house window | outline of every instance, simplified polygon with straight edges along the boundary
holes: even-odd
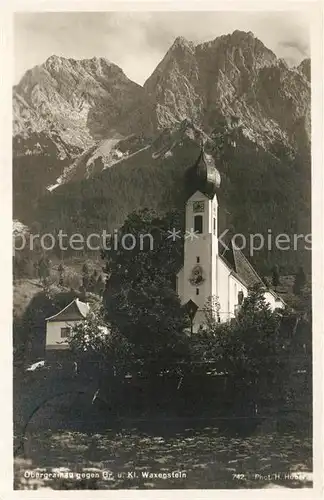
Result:
[[[196,288],[196,295],[199,295],[199,288]]]
[[[197,257],[196,259],[197,263],[200,263],[200,257]]]
[[[194,218],[194,231],[199,234],[202,234],[203,230],[203,216],[201,215],[196,215]]]
[[[217,218],[213,217],[213,234],[216,235],[216,219]]]
[[[61,338],[66,338],[70,337],[71,333],[71,328],[69,327],[65,327],[61,328]]]
[[[241,305],[242,305],[244,298],[244,296],[243,291],[239,291],[238,294],[238,304]]]

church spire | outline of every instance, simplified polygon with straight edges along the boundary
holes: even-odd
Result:
[[[212,199],[216,192],[220,185],[221,179],[220,174],[215,165],[213,157],[205,152],[204,143],[203,139],[201,139],[199,156],[193,166],[188,169],[186,175],[186,180],[188,195],[191,196],[194,192],[199,191]]]

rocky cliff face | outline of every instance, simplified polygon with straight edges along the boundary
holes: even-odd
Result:
[[[304,121],[304,133],[309,140],[310,130],[308,115],[310,110],[310,94],[309,73],[306,60],[297,68],[290,69],[284,61],[279,59],[259,40],[250,33],[235,31],[233,34],[219,37],[213,41],[196,46],[182,38],[178,38],[143,87],[154,104],[156,128],[172,127],[177,122],[189,117],[196,125],[204,127],[209,132],[220,117],[227,118],[234,116],[239,120],[247,137],[266,147],[269,143],[279,140],[295,148],[298,142],[301,131],[300,122]]]
[[[302,73],[304,74],[304,75],[307,79],[309,82],[311,79],[311,62],[310,58],[306,58],[300,63],[297,69]]]
[[[141,87],[128,79],[120,68],[103,58],[95,58],[88,60],[81,60],[66,59],[62,57],[51,56],[45,63],[28,71],[14,89],[13,94],[14,119],[13,128],[15,152],[28,154],[47,153],[49,145],[44,148],[43,141],[47,138],[52,151],[56,149],[60,157],[64,157],[69,154],[74,155],[93,145],[96,139],[102,138],[107,132],[114,133],[115,126],[141,91]],[[41,141],[37,140],[40,133]]]
[[[95,58],[81,61],[52,56],[43,64],[28,71],[14,89],[13,98],[14,122],[14,154],[52,154],[54,150],[59,157],[76,156],[99,140],[116,138],[140,132],[149,137],[166,128],[171,128],[188,118],[196,125],[210,131],[221,117],[227,119],[234,116],[239,120],[247,137],[265,147],[276,139],[296,149],[302,133],[308,141],[310,136],[310,60],[306,59],[296,68],[290,68],[250,32],[235,31],[231,34],[219,37],[212,41],[197,46],[181,37],[177,38],[155,70],[145,83],[143,88],[128,79],[120,68],[103,58]]]

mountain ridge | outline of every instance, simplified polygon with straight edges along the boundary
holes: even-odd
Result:
[[[240,211],[260,228],[259,211],[270,228],[271,222],[263,211],[262,200],[266,199],[280,220],[278,225],[291,227],[290,219],[296,217],[296,227],[307,227],[307,212],[309,208],[310,108],[310,59],[306,58],[296,67],[291,68],[252,34],[237,30],[207,42],[196,44],[178,36],[142,87],[131,81],[119,67],[103,57],[78,60],[51,56],[41,65],[29,71],[13,89],[14,127],[13,133],[14,217],[27,224],[39,219],[47,230],[69,223],[96,229],[106,220],[109,226],[121,224],[129,211],[147,206],[162,210],[169,206],[177,206],[182,197],[179,186],[185,168],[193,160],[202,139],[206,141],[216,159],[223,154],[219,149],[219,142],[230,133],[236,135],[232,142],[233,164],[227,159],[220,169],[225,183],[224,209],[233,215],[230,222],[248,232],[252,228],[235,213]],[[263,198],[251,192],[251,212],[240,195],[240,187],[246,185],[240,168],[248,170],[249,183],[244,189],[254,188],[263,191]],[[301,193],[302,208],[296,207],[295,192]],[[280,215],[280,199],[288,215]],[[272,176],[276,176],[284,187],[278,186]],[[260,176],[267,180],[267,186],[263,186]],[[237,205],[232,203],[231,196],[238,200]],[[117,199],[113,192],[123,192]],[[152,193],[147,192],[151,184]]]
[[[279,138],[287,143],[296,142],[291,130],[287,131],[281,113],[273,113],[268,104],[261,109],[262,99],[273,99],[273,94],[265,86],[265,81],[273,79],[282,95],[278,109],[283,108],[285,113],[290,96],[283,84],[288,79],[290,88],[297,87],[297,92],[293,95],[296,119],[310,112],[302,101],[303,96],[308,93],[304,101],[309,97],[309,64],[306,59],[296,68],[290,68],[250,32],[235,30],[232,34],[223,35],[207,42],[196,44],[182,37],[177,37],[155,69],[142,86],[131,81],[119,67],[104,57],[94,57],[90,59],[74,59],[52,55],[42,64],[27,71],[13,90],[14,108],[13,136],[20,139],[21,155],[26,153],[25,139],[33,133],[44,132],[64,156],[52,133],[53,129],[60,136],[63,143],[72,147],[71,156],[75,156],[73,148],[85,149],[92,146],[98,140],[113,138],[116,133],[126,136],[138,131],[139,125],[145,135],[150,136],[187,118],[199,126],[208,126],[213,119],[213,110],[217,107],[217,112],[228,118],[230,114],[236,114],[240,119],[250,138],[261,144],[267,140],[271,142]],[[15,140],[15,149],[19,153],[19,141]],[[306,135],[311,134],[306,123],[305,128]],[[295,98],[301,88],[300,99]],[[37,148],[28,148],[37,154]]]

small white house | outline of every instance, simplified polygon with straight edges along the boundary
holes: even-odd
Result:
[[[58,313],[46,319],[46,351],[59,350],[64,350],[69,347],[68,340],[71,334],[71,330],[73,326],[85,320],[90,310],[88,303],[85,303],[76,298]]]

